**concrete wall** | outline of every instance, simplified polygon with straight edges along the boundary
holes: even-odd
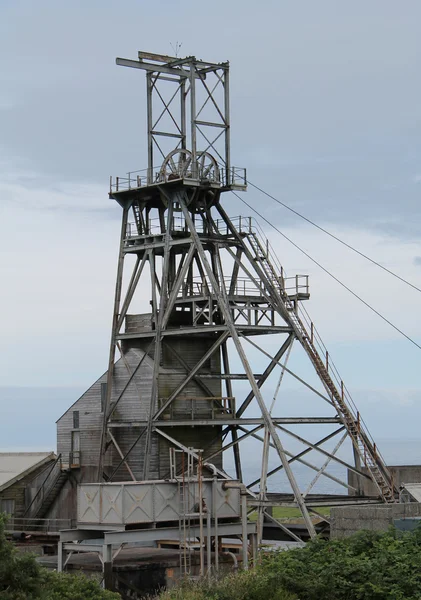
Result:
[[[382,531],[386,531],[393,522],[394,519],[400,519],[408,517],[416,517],[421,516],[421,503],[404,503],[402,504],[380,505],[344,507],[336,507],[331,509],[331,539],[340,539],[351,535],[361,530]]]
[[[407,483],[421,483],[421,465],[398,465],[388,467],[394,479],[395,486],[398,487],[402,484]],[[369,480],[359,476],[352,471],[348,470],[348,484],[358,489],[358,482],[363,495],[373,496],[377,496],[377,491],[373,483]],[[349,495],[354,495],[350,489]],[[361,469],[366,472],[366,468]]]

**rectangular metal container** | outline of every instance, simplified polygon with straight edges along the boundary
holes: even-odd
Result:
[[[78,486],[77,524],[106,525],[116,525],[141,524],[174,521],[178,522],[183,513],[198,513],[199,491],[198,482],[190,482],[184,489],[185,502],[183,507],[180,498],[180,484],[176,482],[158,480],[143,482],[127,482],[82,484]],[[213,516],[216,510],[217,518],[239,518],[241,512],[240,489],[223,489],[224,480],[203,480],[202,485],[202,495],[207,511]]]

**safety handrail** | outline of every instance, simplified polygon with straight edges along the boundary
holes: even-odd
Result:
[[[43,482],[34,496],[32,500],[26,509],[24,513],[24,517],[27,515],[37,499],[40,497],[41,499],[41,503],[45,495],[45,491],[47,487],[47,482],[52,474],[56,470],[57,464],[59,468],[58,474],[57,472],[56,477],[58,476],[62,469],[62,456],[63,455],[59,454],[49,470]],[[52,484],[54,486],[54,480]]]

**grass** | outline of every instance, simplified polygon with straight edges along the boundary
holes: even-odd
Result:
[[[286,507],[278,506],[273,508],[273,517],[278,520],[295,519],[302,519],[301,511],[297,508],[293,507]],[[330,507],[322,507],[317,511],[321,514],[327,517],[330,515]],[[257,512],[255,511],[249,514],[249,520],[253,521],[257,521]]]
[[[269,574],[258,572],[254,570],[232,573],[218,580],[209,581],[204,580],[196,583],[185,581],[178,586],[164,592],[154,600],[297,600],[297,596],[293,593],[287,591],[280,586],[277,578]]]

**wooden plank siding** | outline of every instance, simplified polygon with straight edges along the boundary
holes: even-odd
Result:
[[[45,478],[55,459],[51,459],[51,461],[41,466],[0,492],[0,511],[1,509],[2,500],[14,500],[14,518],[23,518],[26,509],[29,504],[34,489],[37,490]]]
[[[121,357],[115,364],[111,402],[115,403],[125,388],[129,377],[134,371],[143,357],[143,362],[117,404],[111,420],[124,426],[113,427],[113,434],[124,455],[135,442],[142,430],[133,423],[147,421],[150,407],[154,361],[153,350],[145,357],[150,342],[146,338],[125,340],[122,346],[124,361]],[[74,422],[73,417],[74,410],[79,412],[79,427],[81,464],[80,477],[82,481],[89,481],[83,476],[84,470],[92,478],[92,469],[98,462],[103,414],[101,408],[101,385],[106,384],[107,375],[105,372],[57,422],[57,450],[66,458],[72,450],[71,441]],[[215,341],[215,336],[167,337],[163,346],[159,374],[158,395],[163,403],[182,382],[187,374],[186,368],[176,359],[168,346],[174,349],[188,368],[193,368]],[[221,398],[221,379],[206,379],[207,393],[197,381],[191,380],[174,403],[172,410],[164,412],[163,419],[192,419],[192,412],[196,418],[210,418],[212,411],[212,402],[204,398],[212,395]],[[194,427],[194,418],[191,427],[174,427],[169,430],[170,435],[186,446],[197,448],[206,448],[208,454],[221,448],[222,441],[219,435],[222,426]],[[152,440],[149,478],[154,479],[169,477],[169,443],[154,433]],[[142,479],[146,436],[143,435],[129,455],[128,462],[136,478]],[[150,329],[150,315],[128,315],[126,321],[126,331],[133,333]],[[110,443],[103,469],[110,474],[122,460],[114,445]],[[216,352],[204,365],[200,372],[220,374],[221,368],[220,352]],[[112,479],[122,481],[131,479],[129,472],[123,463]],[[216,466],[222,468],[222,454],[212,460]],[[159,407],[153,406],[154,413]]]

